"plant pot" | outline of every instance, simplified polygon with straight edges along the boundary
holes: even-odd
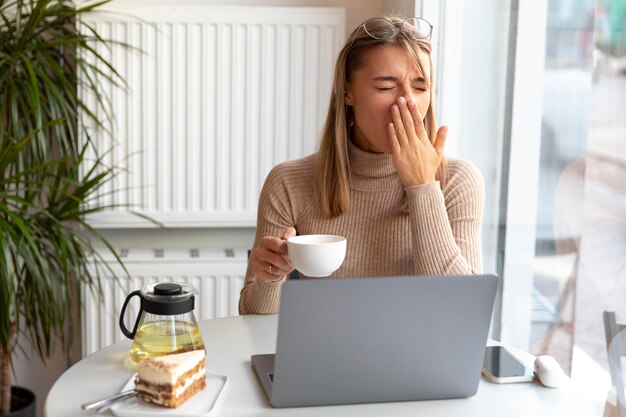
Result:
[[[15,386],[11,386],[11,413],[2,415],[2,417],[35,417],[35,408],[36,403],[35,394],[31,391],[25,388]]]

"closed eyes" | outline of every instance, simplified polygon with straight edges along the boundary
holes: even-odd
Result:
[[[376,87],[377,90],[382,91],[390,91],[396,88],[394,87]],[[425,87],[411,87],[415,90],[418,91],[423,91],[421,92],[427,91],[427,88]]]

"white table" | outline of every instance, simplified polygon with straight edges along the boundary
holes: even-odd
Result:
[[[478,393],[472,397],[463,399],[369,404],[281,409],[275,409],[270,406],[250,364],[250,355],[260,353],[271,353],[275,351],[277,316],[244,316],[202,321],[200,327],[207,353],[207,368],[228,375],[230,379],[211,415],[218,417],[227,416],[357,416],[361,417],[372,416],[477,416],[538,417],[542,416],[585,417],[595,416],[592,405],[570,380],[561,388],[553,389],[543,387],[539,383],[493,384],[481,378]],[[94,415],[79,408],[82,403],[108,396],[119,391],[133,373],[122,365],[129,352],[131,340],[114,344],[83,359],[64,373],[53,386],[46,400],[45,413],[46,417],[66,417]],[[524,360],[532,362],[532,355],[525,355]]]

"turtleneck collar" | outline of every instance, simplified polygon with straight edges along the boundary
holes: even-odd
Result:
[[[375,190],[394,188],[401,184],[391,154],[375,153],[367,152],[357,147],[352,141],[348,141],[348,152],[351,175],[351,186],[356,189]]]

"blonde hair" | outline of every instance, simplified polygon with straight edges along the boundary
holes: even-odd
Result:
[[[320,197],[323,211],[326,217],[336,217],[349,210],[350,202],[348,144],[350,137],[350,127],[354,122],[351,108],[345,104],[345,92],[353,74],[364,64],[364,55],[374,48],[393,45],[400,45],[415,63],[428,83],[430,95],[430,106],[424,118],[425,128],[432,144],[436,140],[437,129],[434,113],[433,92],[434,88],[430,41],[426,39],[417,39],[415,30],[412,26],[403,25],[404,17],[387,15],[383,18],[388,20],[386,28],[382,27],[386,21],[379,18],[367,20],[353,31],[338,56],[335,68],[333,85],[328,112],[322,133],[318,157]],[[381,40],[371,36],[389,29],[389,23],[403,27],[392,36]],[[443,158],[436,175],[442,187],[445,179],[445,161]],[[421,61],[418,49],[426,53],[431,76],[427,78],[424,69],[426,63]],[[366,23],[368,31],[363,30]]]

